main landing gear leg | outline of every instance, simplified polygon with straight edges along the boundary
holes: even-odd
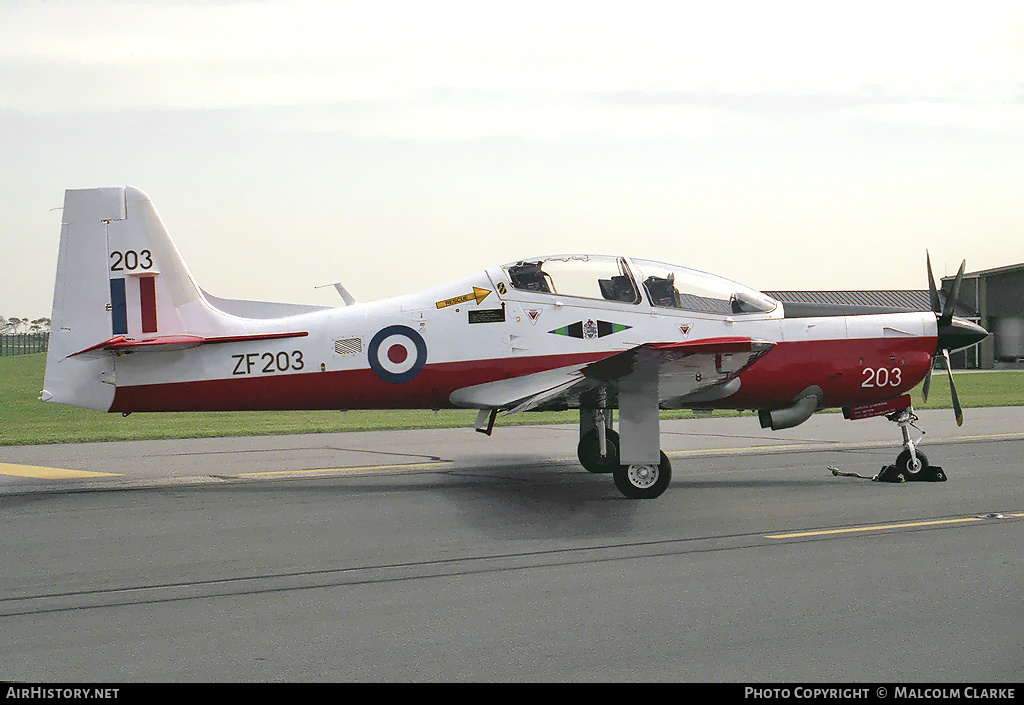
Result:
[[[619,382],[619,407],[620,455],[619,462],[612,471],[616,486],[622,494],[631,499],[648,499],[660,496],[669,485],[671,478],[671,465],[664,453],[660,451],[660,424],[658,398],[658,380],[656,374],[648,378],[625,378]]]
[[[620,441],[619,436],[613,429],[613,409],[588,409],[580,408],[580,439],[578,447],[578,459],[585,469],[593,473],[611,473],[619,464],[619,451]]]
[[[903,450],[897,457],[894,465],[884,466],[879,473],[873,479],[877,481],[898,482],[923,480],[928,481],[946,481],[946,476],[941,467],[929,465],[927,458],[917,447],[910,434],[910,426],[920,431],[914,424],[918,419],[912,407],[903,410],[887,416],[888,420],[897,424],[901,431],[903,439]]]

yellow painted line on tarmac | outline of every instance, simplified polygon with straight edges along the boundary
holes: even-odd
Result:
[[[309,476],[333,474],[367,474],[390,471],[416,470],[429,468],[434,469],[453,465],[452,461],[434,461],[421,463],[362,466],[356,466],[344,468],[309,469],[253,472],[249,473],[240,473],[237,477],[257,479],[263,478]]]
[[[96,477],[112,477],[120,474],[45,467],[4,463],[0,463],[0,474],[4,475],[42,479],[72,479]]]
[[[811,440],[795,443],[782,443],[758,445],[671,451],[664,452],[670,457],[679,457],[717,455],[726,455],[736,453],[806,450],[816,449],[822,446],[827,450],[831,448],[882,448],[890,446],[898,449],[899,443],[895,441],[869,440],[846,442],[835,439],[823,439],[821,440]],[[1024,438],[1024,434],[1016,433],[1005,433],[1003,434],[977,435],[953,437],[936,437],[929,440],[930,444],[954,444],[960,442],[1007,440],[1018,440]]]
[[[819,442],[816,441],[811,443],[789,444],[776,444],[756,446],[740,446],[729,448],[722,448],[691,450],[670,451],[666,452],[666,456],[696,456],[726,454],[741,452],[764,451],[782,451],[806,449],[813,446],[822,445],[832,445],[834,442],[823,441]]]
[[[833,535],[887,530],[892,529],[900,529],[957,524],[971,522],[986,521],[980,517],[966,517],[964,518],[904,523],[875,525],[869,526],[786,533],[766,535],[766,538],[777,539],[786,539]]]
[[[1002,433],[998,434],[977,435],[963,436],[937,437],[930,441],[935,444],[942,443],[954,443],[958,441],[1000,440],[1019,440],[1023,437],[1021,433]]]

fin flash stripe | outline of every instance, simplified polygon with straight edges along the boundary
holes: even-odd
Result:
[[[139,279],[140,289],[141,316],[142,328],[142,333],[153,333],[157,332],[157,313],[155,283],[155,278],[151,276],[146,276]]]
[[[125,278],[110,279],[111,311],[112,333],[115,335],[126,335],[128,331],[126,288]]]

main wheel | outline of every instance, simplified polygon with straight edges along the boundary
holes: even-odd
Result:
[[[581,465],[591,473],[607,473],[612,472],[619,466],[619,434],[612,430],[606,430],[606,446],[607,454],[604,458],[600,454],[599,439],[597,429],[592,429],[582,436],[578,446],[578,458]]]
[[[896,460],[896,466],[899,471],[907,477],[914,476],[928,469],[929,465],[926,455],[915,449],[915,454],[920,464],[916,470],[911,460],[911,455],[909,449],[904,449],[899,455]]]
[[[618,465],[613,471],[613,476],[616,486],[623,495],[631,499],[651,499],[660,496],[667,488],[671,479],[671,465],[665,454],[661,451],[659,465]]]

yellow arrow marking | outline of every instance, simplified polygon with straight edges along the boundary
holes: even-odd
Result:
[[[474,286],[473,293],[468,294],[436,302],[436,307],[439,309],[475,300],[477,304],[483,301],[492,291]]]

